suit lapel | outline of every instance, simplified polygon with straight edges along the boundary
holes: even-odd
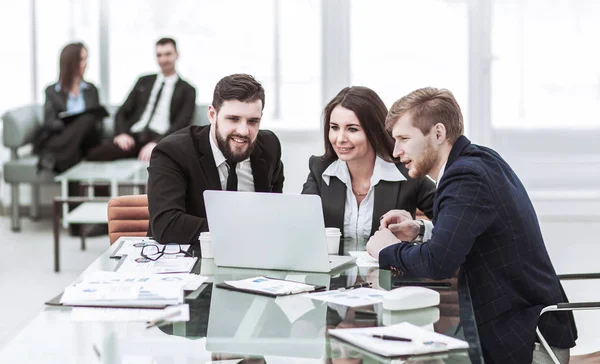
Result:
[[[58,104],[59,108],[59,112],[64,111],[66,110],[66,106],[67,96],[59,91],[57,91],[53,86],[52,90],[54,95],[55,101]]]
[[[214,190],[221,190],[222,188],[218,172],[210,144],[209,137],[210,139],[210,126],[206,126],[199,131],[194,139],[200,155],[199,162],[202,170],[208,183],[209,189]]]
[[[346,195],[346,185],[336,177],[331,177],[329,185],[328,185],[323,182],[322,187],[323,186],[321,194],[322,203],[325,217],[325,223],[326,227],[341,227],[343,233]]]
[[[371,235],[378,230],[381,216],[387,212],[396,208],[396,203],[397,201],[401,183],[382,180],[374,187],[374,202]]]
[[[147,105],[149,101],[151,94],[152,90],[157,79],[157,75],[151,75],[153,76],[147,78],[147,84],[143,85],[142,86],[142,92],[143,92],[141,105]],[[143,113],[143,108],[142,110],[142,114],[140,114],[140,118],[141,117]]]
[[[250,157],[252,171],[254,182],[255,192],[271,192],[267,163],[262,156],[262,152],[260,146],[256,143]]]
[[[174,87],[173,93],[171,98],[170,107],[170,121],[171,123],[174,118],[173,116],[177,114],[176,106],[177,108],[177,102],[176,102],[179,98],[182,91],[182,82],[181,78],[179,78],[176,83]]]
[[[457,159],[461,156],[463,152],[471,143],[469,139],[462,134],[456,141],[452,147],[446,163],[445,170],[447,171]],[[434,217],[432,221],[434,225],[436,224],[439,208],[438,200],[439,194],[439,190],[436,189],[436,193],[434,199],[434,206],[433,211]],[[443,178],[446,173],[441,177]]]

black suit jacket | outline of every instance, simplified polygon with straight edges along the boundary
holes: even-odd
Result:
[[[56,84],[52,84],[45,89],[44,120],[44,128],[58,132],[65,128],[65,123],[57,117],[59,113],[66,111],[66,106],[67,96],[66,94],[56,90]],[[87,84],[87,87],[81,90],[86,105],[86,109],[92,108],[100,105],[97,87],[91,83],[83,81]]]
[[[147,106],[153,86],[157,78],[156,74],[140,77],[129,94],[126,100],[116,113],[115,120],[115,136],[124,133],[130,133],[130,128],[142,118],[143,113]],[[158,136],[157,141],[168,135],[191,124],[194,115],[195,107],[196,89],[180,77],[175,85],[171,101],[170,112],[170,127],[166,133]]]
[[[408,180],[400,182],[380,181],[375,187],[374,204],[371,235],[379,229],[380,216],[393,209],[402,209],[411,213],[414,219],[417,207],[428,217],[433,218],[433,204],[435,193],[435,183],[427,177],[416,179],[408,177],[408,172],[402,163],[397,163],[396,167]],[[321,198],[326,227],[336,227],[343,231],[346,195],[346,185],[337,178],[331,178],[328,186],[324,181],[321,174],[334,162],[321,156],[311,156],[309,160],[309,174],[303,186],[302,194],[318,194]]]
[[[149,174],[148,185],[148,199],[150,218],[149,235],[161,243],[174,243],[191,244],[197,242],[200,232],[208,230],[203,195],[204,190],[221,190],[220,179],[209,142],[210,126],[190,126],[165,137],[153,150],[148,170]],[[275,134],[267,130],[259,130],[250,159],[256,192],[269,192],[282,193],[284,177],[281,159],[281,145]]]
[[[38,154],[49,138],[58,134],[65,129],[65,124],[58,116],[59,113],[66,111],[67,94],[61,92],[56,90],[56,83],[48,86],[45,90],[44,117],[42,126],[37,132],[34,138],[34,151]],[[87,85],[87,88],[81,90],[86,105],[86,109],[92,108],[100,105],[98,91],[94,84],[84,81]],[[101,133],[102,127],[102,119],[99,120],[96,126],[98,133]]]
[[[451,278],[460,266],[459,289],[469,287],[479,334],[486,363],[531,363],[537,324],[550,345],[561,348],[570,348],[574,346],[577,334],[572,313],[563,312],[539,314],[543,307],[567,301],[547,252],[535,211],[523,185],[508,164],[494,150],[473,144],[462,135],[453,146],[437,190],[434,206],[434,228],[431,240],[416,246],[402,243],[389,246],[379,253],[380,268],[393,267],[405,275],[438,279]]]

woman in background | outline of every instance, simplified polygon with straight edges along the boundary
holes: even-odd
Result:
[[[394,209],[407,210],[414,218],[417,208],[431,219],[435,192],[435,183],[427,177],[417,179],[409,178],[407,168],[401,163],[395,163],[392,156],[394,144],[393,138],[385,129],[387,109],[380,97],[372,90],[366,87],[346,87],[335,96],[324,109],[324,134],[325,154],[321,156],[312,156],[309,161],[309,175],[303,187],[302,194],[315,194],[321,197],[326,227],[338,227],[342,232],[343,237],[356,240],[356,244],[364,246],[369,237],[378,230],[380,217],[387,212]],[[422,235],[428,234],[432,227],[431,223],[417,220],[422,227]],[[343,244],[340,244],[340,254],[343,254]]]
[[[87,64],[88,51],[82,43],[72,43],[65,46],[61,52],[59,64],[59,77],[58,82],[47,87],[45,91],[44,118],[43,125],[34,142],[35,151],[39,154],[38,170],[47,170],[57,173],[61,173],[81,161],[86,155],[88,150],[100,143],[102,128],[102,117],[94,115],[85,111],[99,106],[98,89],[91,83],[85,81],[83,77]],[[59,117],[65,114],[81,114],[67,119]]]

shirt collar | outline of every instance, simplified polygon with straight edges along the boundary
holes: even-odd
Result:
[[[173,84],[177,82],[179,78],[178,74],[176,73],[172,74],[174,75],[167,76],[163,76],[165,75],[161,72],[160,71],[157,75],[157,81],[160,82],[164,82],[169,84]]]
[[[376,156],[373,174],[371,178],[371,185],[372,187],[376,185],[382,180],[393,182],[405,181],[406,177],[400,172],[394,163],[388,162],[377,156]],[[338,159],[331,163],[321,176],[328,186],[331,177],[336,177],[341,181],[347,185],[351,184],[350,174],[346,162]]]
[[[88,87],[88,83],[82,80],[79,84],[79,89],[82,90],[87,89]],[[55,90],[59,92],[61,91],[61,85],[59,81],[55,86]]]
[[[436,189],[439,186],[439,182],[441,179],[445,171],[446,163],[447,165],[447,159],[442,166],[438,174],[438,177],[436,181]]]
[[[209,139],[210,145],[217,168],[226,161],[226,158],[216,144],[215,140],[214,140],[212,131],[213,127],[211,123],[209,134]]]

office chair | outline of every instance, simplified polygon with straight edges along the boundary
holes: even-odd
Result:
[[[149,215],[147,195],[128,195],[111,198],[108,204],[108,226],[110,243],[111,245],[122,236],[146,236],[149,222]]]
[[[560,303],[548,306],[542,309],[540,316],[547,312],[556,311],[594,310],[600,310],[600,302],[577,302],[575,303]],[[570,280],[593,279],[600,279],[600,273],[587,273],[582,274],[568,274],[558,275],[560,280]],[[555,364],[561,364],[558,359],[541,333],[538,326],[536,329],[536,333],[540,342],[547,352]],[[579,360],[579,362],[584,362],[588,360],[598,360],[597,355],[600,352],[579,356],[574,356],[570,358],[573,363],[573,359]]]

